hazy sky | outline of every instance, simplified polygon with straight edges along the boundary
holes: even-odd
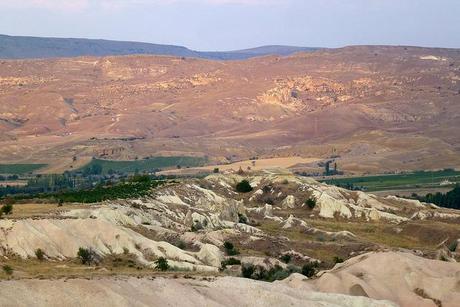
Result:
[[[359,44],[383,44],[452,47],[460,47],[460,0],[0,0],[0,33],[12,35],[101,38],[150,42],[183,45],[196,50],[229,50],[271,44],[331,47]]]

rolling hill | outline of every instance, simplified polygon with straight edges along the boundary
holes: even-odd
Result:
[[[252,57],[261,56],[272,54],[279,55],[289,55],[296,52],[317,50],[319,48],[314,48],[283,46],[265,46],[252,49],[223,52],[203,52],[191,50],[181,46],[154,44],[149,43],[118,41],[95,39],[57,38],[27,37],[0,35],[0,59],[23,59],[46,58],[87,56],[107,56],[143,54],[154,55],[163,55],[183,57],[191,57],[222,60],[236,60],[247,59]]]

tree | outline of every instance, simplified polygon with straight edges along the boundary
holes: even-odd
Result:
[[[219,173],[220,169],[219,171],[219,168],[214,168],[213,173]]]
[[[252,191],[253,189],[250,184],[248,180],[243,180],[237,184],[236,187],[236,191],[240,193],[247,193]]]
[[[167,259],[163,257],[159,257],[155,262],[156,265],[155,268],[162,271],[167,271],[169,269],[169,265]]]

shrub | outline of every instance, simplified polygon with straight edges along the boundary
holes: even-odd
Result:
[[[247,219],[246,215],[238,213],[238,215],[239,223],[246,224],[248,224],[248,217]]]
[[[316,268],[318,264],[315,262],[311,262],[304,265],[303,265],[301,273],[306,276],[310,278],[314,276],[316,273]]]
[[[219,168],[214,168],[213,173],[219,173]]]
[[[335,264],[339,263],[343,263],[344,261],[345,260],[340,257],[336,256],[333,258],[334,263],[337,263]]]
[[[451,252],[455,252],[457,248],[458,244],[458,241],[456,240],[452,242],[451,243],[448,247],[448,248]]]
[[[13,209],[13,205],[9,203],[2,205],[1,211],[2,213],[8,215],[12,213]]]
[[[290,262],[292,258],[292,256],[288,254],[285,254],[280,257],[280,258],[282,262],[286,263],[286,264]]]
[[[191,227],[191,231],[194,232],[196,232],[200,230],[204,229],[203,225],[199,220],[195,220],[197,221],[194,221]]]
[[[255,269],[254,265],[250,264],[243,264],[241,270],[242,272],[242,276],[245,278],[252,278],[253,272],[254,274]]]
[[[316,200],[314,198],[310,198],[306,200],[305,203],[311,210],[315,208],[316,206]]]
[[[80,247],[77,253],[77,257],[80,259],[81,263],[86,265],[90,265],[93,263],[99,262],[98,261],[98,256],[96,252],[91,248],[84,248]]]
[[[45,253],[44,252],[42,249],[39,248],[35,250],[35,254],[38,260],[42,261],[43,260],[44,260]]]
[[[247,193],[252,191],[253,189],[250,184],[249,181],[245,180],[243,180],[237,184],[236,187],[236,191],[240,193]]]
[[[160,257],[154,262],[156,266],[154,267],[157,269],[161,271],[167,271],[170,267],[166,258],[162,257]]]
[[[239,252],[234,246],[231,242],[226,241],[225,243],[224,241],[224,248],[227,255],[230,256],[238,255],[239,253]]]
[[[241,265],[241,261],[238,259],[231,257],[233,258],[229,258],[221,262],[221,270],[225,270],[228,264],[229,265]]]
[[[13,269],[11,266],[7,265],[3,265],[3,267],[2,267],[4,272],[8,275],[12,275],[14,270]]]

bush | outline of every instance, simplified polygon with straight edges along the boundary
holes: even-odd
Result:
[[[306,263],[308,264],[303,265],[301,273],[306,276],[310,278],[316,275],[316,268],[318,264],[316,262],[312,262],[310,263]]]
[[[316,206],[316,200],[312,198],[310,198],[306,200],[305,203],[311,210],[315,208]]]
[[[227,255],[230,256],[238,255],[239,253],[239,252],[234,246],[231,242],[226,241],[225,243],[224,241],[224,248]]]
[[[77,253],[77,256],[80,260],[82,264],[86,265],[90,265],[99,261],[97,253],[91,248],[84,248],[80,247]]]
[[[7,215],[12,214],[13,209],[13,205],[8,203],[8,204],[3,205],[1,209],[1,213]]]
[[[335,264],[339,263],[343,263],[344,261],[345,260],[340,257],[336,256],[333,258],[334,263],[337,263]]]
[[[239,223],[246,224],[248,224],[248,217],[247,219],[246,215],[238,213],[238,215]]]
[[[451,243],[448,247],[448,248],[451,252],[455,252],[457,248],[458,244],[458,241],[456,240],[452,242]]]
[[[214,168],[213,173],[219,173],[219,168]]]
[[[35,254],[38,260],[43,261],[41,260],[45,260],[44,259],[45,254],[42,249],[39,248],[35,250]]]
[[[254,274],[255,269],[254,265],[250,264],[243,264],[241,269],[242,273],[242,277],[247,278],[252,278],[253,272]]]
[[[229,265],[241,265],[241,261],[238,259],[231,257],[233,258],[229,258],[221,262],[221,270],[225,270],[228,264]]]
[[[170,267],[166,258],[162,257],[160,257],[154,262],[156,266],[154,267],[157,269],[161,271],[167,271]]]
[[[247,193],[252,191],[253,189],[250,184],[249,181],[245,180],[243,180],[237,184],[236,187],[236,191],[240,193]]]
[[[7,265],[3,265],[3,267],[2,267],[4,272],[8,275],[12,275],[14,270],[13,269],[11,266]]]
[[[280,257],[280,258],[282,262],[286,263],[286,264],[290,262],[292,258],[292,256],[288,254],[285,254]]]

